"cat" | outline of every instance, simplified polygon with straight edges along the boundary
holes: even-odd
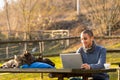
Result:
[[[0,68],[17,68],[18,64],[18,62],[16,60],[16,56],[15,54],[14,59],[12,59],[2,64],[2,66]]]
[[[46,58],[42,58],[42,56],[40,56],[36,58],[30,53],[27,51],[26,51],[20,55],[18,55],[16,56],[15,54],[14,59],[12,59],[4,63],[3,64],[1,67],[2,68],[18,68],[23,65],[26,64],[30,65],[31,64],[35,62],[41,62],[46,63],[54,67],[55,66],[55,62],[54,64],[50,59]]]

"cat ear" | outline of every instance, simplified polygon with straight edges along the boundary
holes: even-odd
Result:
[[[24,55],[28,54],[28,53],[27,49],[23,54]]]
[[[28,53],[27,49],[25,52],[26,53]]]
[[[14,55],[14,59],[17,59],[17,55]]]

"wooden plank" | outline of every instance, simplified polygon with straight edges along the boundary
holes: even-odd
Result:
[[[113,53],[120,52],[120,49],[107,49],[107,52]]]
[[[74,39],[79,39],[81,37],[77,36],[74,36],[76,37],[71,37],[61,38],[47,39],[33,40],[16,40],[12,41],[14,40],[10,41],[11,40],[4,41],[0,41],[0,44],[15,43],[28,43],[35,42],[39,42],[52,41],[61,40]],[[120,36],[98,36],[100,37],[95,37],[95,39],[120,39]]]
[[[37,56],[39,56],[41,54],[44,56],[42,57],[55,57],[61,55],[59,54],[63,54],[61,53],[49,54],[45,54],[39,53],[41,52],[36,52],[36,53],[32,55]],[[113,49],[111,50],[107,50],[108,53],[120,53],[120,49]],[[13,57],[8,57],[10,58],[3,58],[5,59],[1,58],[0,61],[7,61],[11,59],[13,59]],[[68,53],[75,53],[75,51],[71,52]]]
[[[114,65],[118,65],[120,68],[120,62],[114,62],[110,64]]]

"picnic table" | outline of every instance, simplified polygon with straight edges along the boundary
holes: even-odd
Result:
[[[68,77],[82,76],[84,80],[88,80],[89,77],[91,77],[91,74],[99,73],[110,72],[114,72],[117,70],[113,68],[114,69],[96,69],[92,70],[94,69],[89,70],[81,69],[45,69],[35,68],[31,68],[23,69],[18,68],[14,69],[0,69],[0,73],[49,73],[49,77],[52,78],[56,78],[57,76],[58,80],[64,80],[65,77],[70,78]]]

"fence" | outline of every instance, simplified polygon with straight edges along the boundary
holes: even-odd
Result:
[[[45,47],[43,46],[45,46],[44,43],[45,40],[42,39],[47,39],[51,38],[49,39],[60,38],[69,37],[69,30],[38,30],[40,31],[35,31],[29,32],[32,34],[25,33],[27,32],[19,31],[10,31],[12,32],[9,37],[10,42],[9,40],[8,42],[6,41],[5,43],[1,42],[1,44],[5,44],[0,48],[1,53],[6,53],[6,58],[7,58],[11,55],[10,53],[12,50],[12,54],[14,53],[14,55],[20,53],[24,50],[28,50],[29,48],[29,51],[34,52],[37,50],[37,52],[41,53],[43,52]],[[65,40],[61,40],[60,42],[61,44],[67,46],[65,47],[69,46],[69,39]],[[1,54],[0,55],[2,55],[3,58],[5,58],[5,55]],[[2,33],[6,31],[0,31]],[[4,39],[3,37],[2,42]],[[12,46],[11,44],[12,42]],[[14,52],[13,51],[14,48]],[[19,40],[21,41],[18,41]]]
[[[17,55],[21,54],[24,50],[27,50],[35,55],[38,55],[43,53],[43,54],[48,56],[50,55],[54,56],[55,55],[60,55],[58,54],[63,52],[59,52],[59,49],[58,51],[54,51],[54,53],[50,53],[50,51],[46,52],[46,50],[50,50],[49,49],[54,47],[55,50],[57,48],[53,46],[59,46],[57,47],[61,50],[66,49],[70,46],[68,46],[66,47],[65,43],[63,44],[62,45],[59,41],[63,40],[61,41],[65,42],[67,40],[71,41],[69,43],[69,45],[77,44],[76,43],[76,41],[78,45],[80,43],[79,38],[81,37],[67,37],[65,38],[60,38],[48,39],[34,40],[18,41],[0,41],[1,46],[0,47],[0,52],[1,60],[6,58],[10,58],[14,56],[12,55]],[[95,37],[95,38],[97,41],[98,42],[105,40],[109,41],[107,42],[111,41],[110,42],[114,40],[115,39],[117,39],[118,43],[120,41],[118,41],[120,38],[119,36],[110,36],[112,37],[106,36],[102,36],[100,37]],[[107,49],[108,52],[120,52],[120,49],[119,48],[115,49],[117,48],[113,49]],[[68,51],[70,52],[74,52],[76,50],[70,50],[72,51]],[[105,45],[104,43],[101,45]]]

